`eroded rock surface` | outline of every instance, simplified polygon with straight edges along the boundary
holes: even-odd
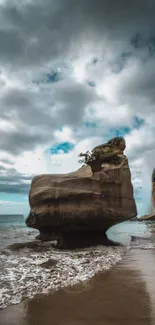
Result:
[[[26,222],[28,226],[40,230],[40,239],[45,240],[58,240],[59,247],[64,247],[66,242],[78,242],[87,247],[87,243],[95,244],[96,239],[98,244],[105,241],[105,232],[112,226],[118,223],[129,219],[137,215],[136,205],[133,195],[133,187],[131,181],[131,176],[127,158],[123,152],[125,148],[125,142],[123,138],[114,138],[105,145],[98,146],[92,150],[92,154],[97,153],[93,167],[89,165],[85,165],[75,172],[67,174],[55,175],[40,175],[35,177],[32,181],[30,192],[29,194],[30,212]]]

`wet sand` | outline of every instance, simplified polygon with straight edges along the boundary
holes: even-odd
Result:
[[[21,304],[9,307],[0,311],[0,325],[89,325],[139,325],[155,325],[155,259],[154,250],[145,250],[135,249],[127,252],[122,261],[106,273],[100,273],[89,282],[65,289],[61,289],[53,294],[41,296],[31,300],[24,300]]]

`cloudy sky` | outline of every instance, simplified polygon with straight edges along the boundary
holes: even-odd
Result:
[[[155,18],[155,0],[56,0],[0,0],[0,213],[28,213],[28,192],[33,175],[41,173],[61,173],[75,170],[79,167],[78,160],[78,154],[83,151],[105,142],[114,136],[121,135],[125,137],[127,145],[126,153],[128,157],[132,173],[132,178],[139,214],[147,212],[150,206],[150,179],[152,170],[155,165]]]

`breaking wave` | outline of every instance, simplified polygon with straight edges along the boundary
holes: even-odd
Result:
[[[51,291],[55,291],[61,287],[67,287],[67,286],[85,282],[92,278],[96,273],[109,269],[121,260],[123,253],[124,255],[125,248],[121,247],[106,247],[100,246],[93,248],[70,251],[72,250],[59,251],[53,248],[50,242],[43,243],[37,242],[30,242],[28,243],[20,243],[9,246],[9,248],[1,250],[0,255],[0,309],[4,308],[10,305],[19,303],[26,298],[32,298],[38,294],[46,294]]]

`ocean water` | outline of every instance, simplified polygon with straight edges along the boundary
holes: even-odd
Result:
[[[31,229],[26,226],[25,220],[23,215],[0,215],[0,249],[4,248],[9,245],[13,244],[15,241],[16,243],[23,242],[33,240],[38,233],[36,230]]]
[[[155,249],[155,241],[154,237],[155,231],[155,224],[132,222],[126,222],[111,228],[108,232],[109,238],[120,242],[125,245],[121,247],[107,247],[101,246],[75,250],[67,250],[61,251],[52,248],[51,242],[43,243],[35,240],[35,236],[39,233],[37,231],[27,228],[23,216],[10,215],[8,216],[0,216],[0,309],[5,308],[10,305],[17,304],[26,298],[33,298],[35,295],[48,293],[62,287],[66,287],[81,282],[85,283],[98,272],[105,271],[111,268],[122,259],[126,251],[133,248],[150,249]]]

